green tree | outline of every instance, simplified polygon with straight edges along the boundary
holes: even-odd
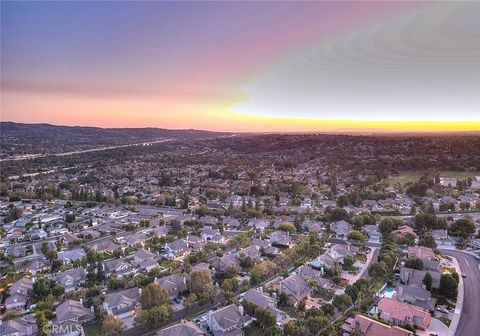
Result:
[[[424,277],[422,281],[422,282],[426,287],[427,290],[431,291],[432,287],[433,280],[432,275],[428,272],[427,272]]]
[[[423,270],[423,264],[422,260],[416,257],[409,257],[405,262],[405,267],[406,267],[419,270]]]
[[[437,247],[435,240],[433,236],[429,234],[428,234],[424,236],[419,240],[419,246],[423,246],[428,247],[434,249]]]
[[[254,312],[254,315],[262,329],[267,329],[272,327],[276,325],[276,318],[272,313],[265,309],[260,307],[257,307]]]
[[[457,220],[452,224],[451,224],[449,231],[449,234],[453,236],[457,236],[465,239],[469,237],[475,233],[476,229],[474,224],[470,218],[466,218]]]
[[[447,274],[442,274],[440,280],[439,292],[447,297],[447,298],[456,299],[458,291],[458,283],[456,279],[450,274],[446,273]]]
[[[333,305],[339,309],[340,311],[344,311],[349,307],[352,305],[352,298],[347,294],[341,294],[343,295],[338,295],[334,296],[333,301]]]
[[[100,334],[103,336],[121,336],[123,333],[124,328],[124,324],[122,320],[118,318],[113,315],[106,315],[102,322],[101,330]]]
[[[169,304],[163,304],[161,305],[155,306],[147,310],[140,311],[135,319],[136,324],[139,324],[147,327],[151,329],[156,329],[164,322],[170,319],[172,312],[172,310]]]
[[[142,309],[147,310],[151,308],[166,304],[169,300],[168,291],[160,285],[152,283],[145,287],[142,291],[140,299]]]
[[[199,271],[195,271],[190,274],[189,285],[190,292],[191,292],[198,295],[198,294],[203,293],[211,293],[213,287],[212,287],[210,274],[206,271],[202,270],[197,270]]]

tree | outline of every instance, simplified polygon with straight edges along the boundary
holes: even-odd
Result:
[[[305,299],[300,300],[297,304],[297,308],[300,312],[304,312],[306,307],[306,303]]]
[[[422,282],[426,287],[427,290],[431,291],[433,280],[432,275],[428,272],[427,272],[424,277],[422,281]]]
[[[457,236],[465,239],[469,237],[475,233],[476,229],[474,224],[470,218],[466,218],[457,220],[452,224],[451,224],[449,231],[449,234],[453,236]]]
[[[65,293],[65,291],[64,287],[60,285],[57,285],[52,288],[52,294],[57,298],[61,296]]]
[[[35,301],[38,301],[43,299],[48,296],[51,292],[51,283],[49,279],[45,278],[39,278],[33,285],[33,297]]]
[[[145,287],[142,291],[140,299],[142,309],[148,309],[165,304],[169,301],[169,296],[167,290],[161,286],[155,283],[151,283]]]
[[[428,247],[434,249],[438,246],[437,245],[433,236],[429,234],[424,236],[419,240],[419,246],[423,246]]]
[[[423,232],[427,230],[431,230],[436,228],[437,219],[435,215],[430,213],[420,213],[415,216],[415,220],[414,221],[416,229],[420,231],[421,232]]]
[[[349,200],[348,196],[344,195],[342,195],[338,197],[337,202],[338,207],[340,207],[342,208],[349,204]]]
[[[122,335],[124,327],[123,321],[113,315],[106,315],[102,322],[101,333],[102,336],[118,336]]]
[[[292,233],[296,233],[297,231],[296,226],[290,223],[284,223],[280,225],[279,226],[279,230],[286,232]]]
[[[351,268],[353,265],[355,261],[355,259],[354,258],[350,256],[346,256],[343,261],[343,267],[347,269]]]
[[[192,293],[190,295],[185,298],[183,304],[185,308],[187,311],[191,309],[193,305],[197,302],[197,298],[196,294]]]
[[[423,270],[423,264],[422,260],[416,257],[409,257],[405,262],[405,267],[406,267],[419,270]]]
[[[151,329],[157,329],[161,324],[169,319],[172,313],[172,310],[169,304],[163,304],[161,305],[155,306],[147,310],[142,310],[137,316],[135,320],[136,323],[141,325],[146,326]]]
[[[364,242],[369,239],[368,238],[366,235],[361,232],[356,230],[352,230],[350,234],[348,235],[348,239],[352,240],[356,240],[360,242]]]
[[[374,278],[379,279],[383,279],[388,273],[388,269],[387,265],[384,261],[380,261],[380,262],[375,263],[370,267],[369,271],[369,275]]]
[[[276,318],[272,313],[265,309],[257,306],[254,312],[254,315],[262,329],[267,329],[272,327],[276,325]]]
[[[354,301],[356,301],[358,294],[359,291],[357,287],[353,285],[348,285],[345,290],[345,293],[349,295],[352,299]]]
[[[341,295],[336,295],[333,299],[333,305],[339,309],[339,310],[343,311],[345,310],[352,305],[352,298],[347,294],[343,294]]]
[[[364,220],[362,216],[358,215],[357,215],[352,218],[352,223],[355,228],[355,229],[360,230],[364,225]]]
[[[447,297],[447,298],[456,299],[458,291],[458,283],[456,279],[450,274],[446,273],[447,274],[442,274],[440,280],[439,292]]]
[[[327,326],[331,322],[329,318],[325,316],[308,316],[310,317],[306,318],[305,323],[310,332],[310,335],[316,335]]]
[[[198,295],[198,294],[203,293],[211,293],[212,289],[211,279],[210,275],[207,271],[203,270],[197,270],[199,271],[195,271],[190,274],[189,284],[190,292],[191,292]]]
[[[349,216],[347,211],[345,209],[336,207],[338,208],[331,209],[330,216],[331,221],[335,222],[338,221],[348,219]]]
[[[324,315],[328,315],[333,316],[335,312],[335,307],[331,304],[327,303],[321,306],[321,310],[323,311]]]

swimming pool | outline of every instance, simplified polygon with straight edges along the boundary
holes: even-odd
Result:
[[[393,289],[395,288],[387,287],[384,292],[384,296],[390,298],[392,298],[396,291]]]

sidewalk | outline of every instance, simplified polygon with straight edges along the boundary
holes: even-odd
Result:
[[[459,276],[458,293],[457,300],[454,313],[452,317],[451,322],[449,329],[449,336],[454,336],[456,332],[459,323],[460,317],[462,311],[464,296],[464,288],[463,279],[461,276],[462,273],[457,260],[456,258],[449,256],[453,261],[456,270],[460,277]]]

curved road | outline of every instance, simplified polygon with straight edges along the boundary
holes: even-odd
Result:
[[[462,310],[457,330],[456,331],[455,336],[480,335],[480,277],[479,262],[473,255],[453,250],[441,250],[442,253],[456,258],[462,272],[467,277],[463,278],[464,286],[464,298]]]

